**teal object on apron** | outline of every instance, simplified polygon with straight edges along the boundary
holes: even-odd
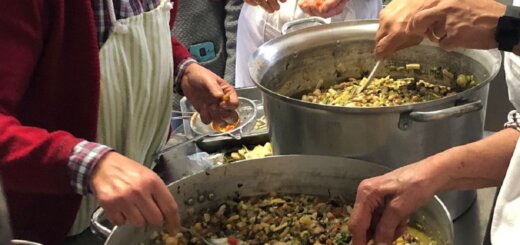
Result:
[[[174,5],[168,0],[163,0],[156,9],[126,19],[116,20],[112,1],[108,1],[108,5],[113,28],[108,39],[104,44],[100,51],[101,76],[100,101],[97,141],[114,149],[118,152],[150,168],[153,167],[154,156],[166,142],[170,122],[171,104],[173,96],[174,67],[171,42],[171,34],[169,25],[170,17],[170,11]],[[90,217],[99,204],[93,194],[84,197],[74,225],[70,231],[70,235],[77,234],[88,228]]]

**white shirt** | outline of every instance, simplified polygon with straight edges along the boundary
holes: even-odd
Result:
[[[520,239],[520,140],[518,142],[511,160],[496,203],[491,231],[491,240],[493,245],[514,244],[518,244]],[[520,57],[511,53],[505,53],[504,64],[506,80],[508,87],[509,99],[514,106],[516,110],[520,112]],[[520,6],[520,0],[514,0],[514,6]]]

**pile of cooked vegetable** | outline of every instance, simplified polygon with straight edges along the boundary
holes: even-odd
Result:
[[[228,200],[214,210],[204,210],[200,213],[195,214],[193,210],[189,211],[190,216],[185,221],[185,225],[190,227],[195,232],[207,238],[227,238],[228,244],[236,244],[238,238],[244,244],[302,245],[308,244],[317,245],[333,245],[350,244],[351,238],[347,224],[352,208],[348,203],[341,198],[332,199],[306,195],[279,195],[275,193],[268,194],[270,195]],[[188,244],[204,244],[200,239],[188,233],[182,233],[172,236],[165,233],[155,233],[151,244],[183,245]],[[404,245],[416,245],[420,244],[431,245],[438,244],[423,233],[411,227],[404,235],[396,240],[393,244]]]
[[[302,96],[302,101],[327,105],[357,107],[383,107],[403,105],[429,101],[456,94],[458,92],[468,89],[477,85],[477,83],[473,75],[458,74],[457,76],[446,69],[438,68],[432,68],[430,78],[433,80],[437,79],[449,82],[447,83],[440,83],[430,82],[412,77],[395,79],[389,76],[374,79],[370,85],[360,93],[356,92],[363,84],[367,82],[367,78],[359,79],[350,78],[346,81],[325,89],[321,88],[322,81],[318,81],[316,90]],[[398,67],[394,69],[415,70],[420,70],[420,64],[410,64],[404,67]]]
[[[240,160],[245,160],[263,158],[268,156],[272,156],[272,148],[271,144],[268,142],[263,145],[256,145],[253,149],[249,149],[245,146],[244,146],[236,152],[232,152],[226,159],[228,163]]]

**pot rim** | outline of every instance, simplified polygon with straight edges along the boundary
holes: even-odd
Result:
[[[416,110],[420,110],[447,104],[454,104],[458,101],[463,101],[469,98],[473,94],[490,83],[496,76],[500,70],[502,59],[500,52],[496,49],[490,50],[482,50],[462,49],[451,52],[463,54],[467,52],[473,52],[486,53],[490,58],[495,57],[498,61],[494,63],[488,78],[471,88],[453,95],[430,101],[396,106],[382,107],[359,107],[339,106],[325,105],[307,102],[281,94],[267,88],[258,81],[261,76],[258,71],[256,58],[262,50],[262,47],[270,46],[287,39],[298,39],[297,35],[316,33],[326,35],[334,29],[341,28],[349,28],[376,29],[379,25],[377,20],[355,20],[318,26],[314,26],[298,30],[276,38],[265,43],[256,50],[250,58],[248,63],[250,77],[255,85],[265,94],[293,105],[312,109],[316,109],[337,112],[360,113],[383,113],[404,112]],[[433,46],[438,47],[438,45],[428,40],[424,40],[420,45]]]

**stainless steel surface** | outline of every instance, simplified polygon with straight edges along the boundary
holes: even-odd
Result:
[[[92,215],[91,220],[90,227],[94,234],[98,234],[102,237],[107,238],[110,234],[111,233],[113,228],[109,228],[102,224],[102,220],[104,212],[102,208],[98,208]]]
[[[480,111],[483,107],[482,101],[478,100],[478,101],[471,102],[458,105],[445,109],[438,110],[434,111],[423,112],[417,111],[411,112],[409,116],[412,120],[419,122],[426,122],[439,120],[443,120],[456,117],[462,116],[468,113],[472,112],[476,112]]]
[[[353,200],[359,183],[363,179],[385,173],[388,169],[381,166],[363,161],[338,157],[304,156],[278,156],[267,158],[244,161],[218,167],[177,181],[169,185],[170,190],[176,199],[179,207],[181,218],[186,218],[188,208],[192,208],[196,211],[205,208],[214,207],[225,200],[230,196],[248,196],[264,194],[272,191],[290,194],[304,194],[326,196],[335,196],[340,195],[349,200]],[[411,220],[418,223],[435,238],[444,241],[448,244],[453,244],[453,227],[447,211],[440,201],[434,198],[418,211],[412,215]],[[149,238],[152,232],[160,228],[149,228],[139,229],[126,225],[114,229],[105,244],[137,244]],[[201,195],[208,196],[213,193],[215,199],[202,202],[194,202],[188,205],[187,200],[196,199]]]
[[[394,168],[419,160],[449,148],[481,139],[483,130],[489,82],[498,72],[501,62],[500,54],[496,51],[463,50],[447,53],[430,42],[424,42],[420,45],[400,51],[385,63],[401,66],[410,63],[420,63],[422,69],[427,71],[433,67],[441,65],[456,73],[473,74],[479,83],[474,87],[458,94],[434,101],[393,107],[363,108],[330,106],[308,103],[292,97],[314,88],[317,80],[323,79],[325,88],[347,77],[357,77],[374,66],[373,53],[374,35],[378,25],[370,21],[354,21],[307,28],[270,41],[260,47],[253,56],[250,62],[250,73],[254,81],[264,93],[264,106],[270,125],[270,132],[274,155],[299,154],[345,156],[375,162]],[[462,214],[474,201],[474,191],[441,195],[454,219]],[[392,74],[386,67],[381,67],[377,75]],[[474,100],[470,105],[460,105]],[[420,78],[425,74],[413,74]]]
[[[357,91],[357,93],[361,93],[365,89],[371,84],[380,65],[381,64],[381,60],[378,60],[372,69],[367,79],[367,82],[360,87]]]

